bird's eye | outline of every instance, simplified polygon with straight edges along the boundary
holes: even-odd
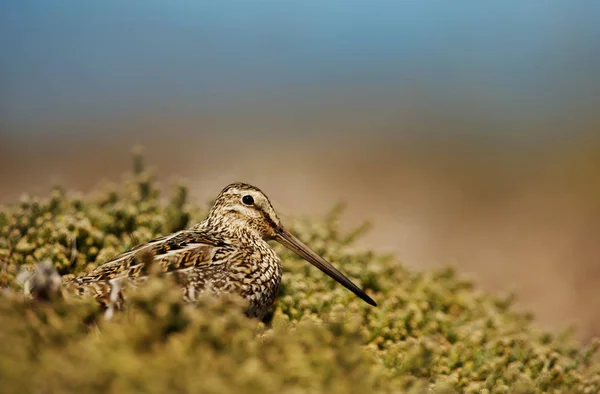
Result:
[[[242,202],[246,205],[252,205],[254,204],[254,200],[252,196],[250,195],[245,195],[244,197],[243,195]]]

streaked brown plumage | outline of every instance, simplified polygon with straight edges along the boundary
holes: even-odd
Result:
[[[234,183],[222,190],[204,221],[188,229],[156,239],[117,256],[88,274],[70,281],[80,294],[91,294],[104,304],[119,304],[123,301],[121,281],[132,283],[140,282],[147,278],[149,266],[157,266],[162,272],[175,275],[182,286],[184,299],[192,302],[201,291],[210,291],[217,293],[234,293],[240,295],[249,302],[248,315],[261,319],[275,300],[282,276],[281,260],[268,244],[267,240],[276,240],[308,261],[335,279],[371,305],[376,305],[373,300],[329,263],[312,251],[283,227],[267,197],[256,187],[242,183]]]

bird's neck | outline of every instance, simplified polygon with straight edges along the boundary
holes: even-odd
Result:
[[[192,229],[224,234],[232,238],[259,239],[263,239],[262,235],[255,230],[245,225],[241,225],[235,222],[227,221],[217,218],[209,216],[203,221],[193,227]]]

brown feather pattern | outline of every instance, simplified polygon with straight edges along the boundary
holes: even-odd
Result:
[[[73,279],[69,284],[75,287],[78,294],[91,294],[104,306],[108,305],[110,295],[116,281],[124,280],[131,286],[146,280],[148,262],[144,262],[143,253],[148,254],[159,271],[165,274],[175,274],[182,287],[183,296],[186,301],[193,301],[201,291],[209,290],[216,294],[224,292],[239,294],[249,302],[248,316],[262,318],[272,304],[278,291],[282,273],[281,261],[274,251],[263,238],[262,234],[253,228],[264,228],[263,223],[256,223],[252,226],[248,226],[236,215],[223,215],[223,207],[238,204],[239,199],[234,197],[249,191],[262,194],[261,190],[246,184],[239,183],[230,185],[220,193],[207,219],[189,229],[155,239],[119,255],[84,276]],[[119,304],[123,301],[122,291],[120,291]]]
[[[328,262],[318,256],[283,227],[269,200],[259,188],[243,183],[234,183],[223,189],[216,199],[206,219],[190,228],[173,234],[155,239],[121,254],[86,275],[71,280],[68,285],[79,294],[90,294],[111,311],[115,308],[119,308],[125,299],[124,290],[128,285],[135,285],[147,279],[150,272],[154,270],[167,275],[174,275],[181,286],[184,300],[194,302],[200,292],[210,291],[216,294],[227,293],[238,294],[249,303],[247,315],[261,319],[273,303],[278,292],[282,275],[281,260],[266,241],[276,240],[297,253],[326,273],[370,304],[376,305],[373,300]]]

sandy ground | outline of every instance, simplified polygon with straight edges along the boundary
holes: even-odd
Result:
[[[349,137],[319,138],[318,133],[277,141],[261,137],[214,137],[209,143],[200,135],[159,134],[145,137],[147,163],[158,167],[160,178],[167,183],[182,176],[190,186],[193,198],[201,202],[215,195],[227,183],[240,180],[256,184],[268,194],[285,220],[286,215],[322,213],[335,202],[344,201],[348,204],[345,225],[352,226],[368,219],[375,227],[361,242],[361,246],[395,252],[404,263],[416,269],[452,264],[463,274],[472,277],[482,288],[499,293],[513,290],[518,294],[520,307],[533,311],[543,326],[557,331],[574,323],[582,340],[600,334],[600,188],[597,176],[600,165],[600,150],[588,145],[551,144],[543,148],[532,146],[510,149],[493,143],[459,145],[441,139],[425,142]],[[130,147],[140,139],[133,134],[93,139],[57,137],[44,140],[5,140],[0,152],[1,202],[13,201],[24,191],[34,194],[45,194],[53,181],[85,191],[104,180],[118,180],[121,173],[130,168]]]

